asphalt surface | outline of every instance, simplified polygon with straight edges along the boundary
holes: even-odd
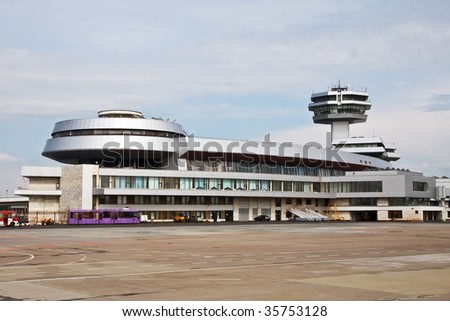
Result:
[[[75,227],[0,228],[0,300],[178,300],[347,300],[450,300],[450,224],[446,223],[342,222],[300,223],[289,222],[279,224],[275,223],[241,224],[213,223],[181,224],[143,224],[131,226]]]

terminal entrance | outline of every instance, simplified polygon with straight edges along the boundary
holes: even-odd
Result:
[[[351,213],[351,217],[352,221],[377,221],[377,211],[352,211]]]
[[[423,214],[423,220],[426,221],[442,221],[442,212],[440,211],[424,211]]]

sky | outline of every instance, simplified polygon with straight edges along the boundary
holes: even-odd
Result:
[[[324,91],[340,82],[355,90],[367,89],[372,104],[366,123],[350,126],[350,135],[380,136],[386,143],[394,143],[401,158],[393,166],[422,172],[429,176],[450,176],[450,18],[450,3],[446,0],[420,1],[327,0],[309,1],[285,0],[189,0],[154,1],[150,0],[59,0],[0,0],[0,196],[11,196],[16,188],[25,184],[19,173],[23,166],[56,166],[60,164],[42,157],[41,153],[56,121],[77,118],[95,118],[99,109],[128,109],[141,111],[146,117],[163,117],[180,123],[190,135],[217,138],[262,140],[269,133],[272,140],[303,144],[313,141],[324,144],[328,125],[313,124],[308,105],[312,93]]]

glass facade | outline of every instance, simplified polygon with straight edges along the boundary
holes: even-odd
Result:
[[[170,189],[195,190],[202,189],[213,190],[260,191],[304,192],[331,193],[356,193],[379,192],[383,191],[381,181],[341,182],[328,182],[324,183],[308,181],[272,180],[239,179],[201,178],[171,177],[115,176],[100,176],[100,188],[129,189]]]
[[[246,173],[269,174],[289,175],[310,176],[344,176],[346,171],[332,168],[297,166],[292,166],[281,164],[252,163],[246,162],[220,161],[187,160],[187,168],[191,171],[202,171],[225,172],[239,172]]]
[[[331,182],[322,184],[322,192],[341,193],[351,193],[372,192],[382,192],[383,190],[382,185],[382,181],[353,181],[351,182]]]

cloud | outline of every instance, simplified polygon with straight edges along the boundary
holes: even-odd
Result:
[[[39,6],[32,6],[40,15],[31,15],[31,11],[11,2],[7,9],[17,18],[13,19],[3,13],[6,22],[16,27],[17,37],[4,39],[4,43],[17,45],[0,50],[0,91],[5,112],[17,114],[37,113],[58,114],[127,106],[144,106],[150,110],[176,102],[181,102],[208,94],[244,95],[254,93],[276,92],[291,95],[302,95],[344,76],[351,82],[362,79],[385,77],[403,68],[422,68],[447,60],[449,35],[439,19],[431,20],[429,10],[410,11],[411,17],[403,14],[406,9],[392,10],[392,6],[373,5],[369,2],[341,1],[337,6],[328,1],[317,1],[312,4],[296,1],[283,1],[275,3],[271,1],[228,1],[223,3],[198,0],[191,3],[177,2],[148,4],[143,1],[133,2],[133,6],[114,1],[80,2],[76,4],[47,2],[43,9]],[[33,40],[27,30],[33,30],[39,41]],[[17,42],[13,39],[23,39],[28,41]]]
[[[450,94],[436,94],[438,95],[434,95],[430,98],[430,102],[427,106],[426,104],[424,111],[428,112],[445,111],[450,111]]]
[[[302,143],[309,141],[325,142],[326,126],[313,125],[307,106],[311,91],[319,91],[340,79],[357,87],[367,87],[374,104],[367,123],[351,129],[381,136],[388,142],[394,141],[404,159],[413,164],[422,164],[427,156],[430,164],[440,164],[439,159],[450,159],[445,149],[448,136],[445,121],[449,105],[450,41],[447,13],[450,9],[447,1],[435,1],[432,5],[417,1],[302,1],[208,1],[204,0],[153,2],[134,0],[130,3],[102,0],[96,1],[58,2],[42,0],[38,3],[31,1],[5,1],[0,4],[0,23],[4,31],[0,35],[0,95],[2,99],[0,118],[20,119],[24,127],[38,115],[52,116],[58,120],[81,116],[92,117],[99,109],[128,108],[142,110],[147,117],[156,116],[175,118],[182,124],[198,119],[193,129],[199,134],[223,137],[236,135],[237,119],[243,119],[239,126],[243,135],[272,132],[281,139]],[[284,101],[285,97],[298,101],[298,105]],[[24,131],[16,135],[30,135]],[[46,135],[52,128],[45,128]]]
[[[0,152],[0,163],[12,163],[21,162],[25,162],[25,159],[21,157],[17,157],[9,154],[8,153]]]

